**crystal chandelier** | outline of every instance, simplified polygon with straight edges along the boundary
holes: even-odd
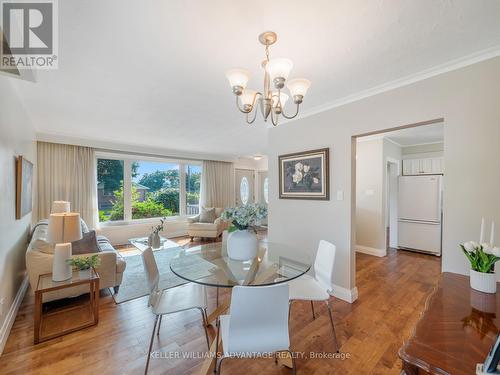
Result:
[[[246,88],[249,78],[249,73],[247,70],[238,68],[227,71],[226,76],[236,97],[236,105],[239,110],[246,115],[246,122],[251,125],[255,120],[257,116],[257,111],[256,107],[259,106],[265,122],[270,117],[271,121],[274,126],[278,125],[280,115],[287,119],[291,119],[297,116],[299,111],[299,107],[311,83],[309,80],[300,78],[287,81],[290,72],[293,66],[292,61],[285,58],[269,59],[269,47],[276,42],[277,38],[276,32],[268,31],[259,35],[259,40],[265,47],[266,58],[261,64],[264,70],[264,88],[262,92]],[[290,96],[282,91],[286,83],[296,107],[295,113],[291,115],[287,115],[284,111],[284,106]],[[274,88],[273,92],[271,88],[271,81]]]

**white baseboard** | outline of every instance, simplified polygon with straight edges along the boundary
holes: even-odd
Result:
[[[379,257],[383,257],[387,255],[387,253],[386,249],[379,249],[365,246],[357,245],[355,246],[356,252],[362,253]]]
[[[338,298],[349,303],[352,303],[357,300],[358,296],[358,291],[357,287],[350,289],[350,290],[337,285],[334,285],[333,291],[331,294],[337,298]]]
[[[2,354],[8,338],[12,327],[16,318],[19,308],[23,300],[29,285],[29,279],[27,273],[24,278],[13,302],[10,308],[2,326],[0,329],[0,355]]]

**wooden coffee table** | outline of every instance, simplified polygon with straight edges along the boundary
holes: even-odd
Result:
[[[35,344],[85,328],[98,324],[99,312],[99,276],[95,269],[93,268],[84,271],[73,270],[72,277],[68,280],[57,282],[52,280],[52,273],[40,275],[35,293],[35,307],[34,340]],[[43,294],[63,289],[79,287],[88,283],[90,296],[87,303],[70,304],[70,306],[55,309],[55,311],[44,314],[42,310],[43,306]]]

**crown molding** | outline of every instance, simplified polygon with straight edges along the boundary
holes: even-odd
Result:
[[[406,86],[426,79],[459,69],[487,60],[500,56],[500,44],[447,62],[419,72],[358,92],[335,100],[325,104],[314,107],[301,113],[294,119],[284,121],[281,123],[286,123],[299,120],[308,117],[357,101],[379,94],[398,88]],[[268,128],[272,128],[270,125]]]

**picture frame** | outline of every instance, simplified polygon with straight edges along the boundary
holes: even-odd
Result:
[[[18,220],[28,214],[32,211],[33,193],[33,164],[22,156],[18,156],[16,160],[16,219]]]
[[[279,199],[285,199],[324,200],[330,200],[329,171],[329,148],[324,148],[313,150],[287,154],[278,156],[279,162]]]

